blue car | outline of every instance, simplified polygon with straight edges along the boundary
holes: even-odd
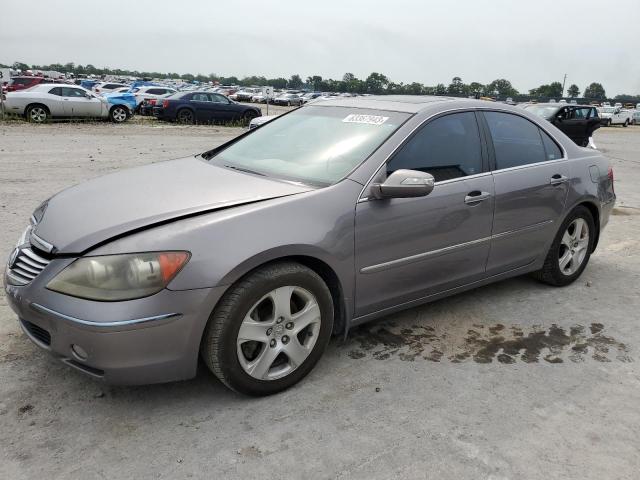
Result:
[[[239,121],[248,123],[253,119],[262,115],[260,108],[250,105],[239,104],[218,93],[198,91],[190,91],[188,92],[179,92],[158,102],[153,110],[154,116],[160,120],[171,121],[188,124],[201,123],[223,123]]]

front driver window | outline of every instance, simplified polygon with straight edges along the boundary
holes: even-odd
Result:
[[[482,172],[482,164],[481,143],[476,118],[474,112],[466,112],[443,116],[430,122],[419,130],[394,156],[387,165],[387,171],[388,175],[399,169],[406,169],[422,171],[432,174],[437,182],[476,174]]]

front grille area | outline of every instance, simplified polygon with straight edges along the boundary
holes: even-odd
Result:
[[[15,260],[8,270],[10,282],[15,285],[25,285],[31,282],[48,265],[50,261],[37,254],[29,247],[20,249]]]
[[[51,336],[49,332],[45,329],[35,324],[25,320],[20,320],[25,329],[36,339],[45,345],[49,346],[51,343]]]

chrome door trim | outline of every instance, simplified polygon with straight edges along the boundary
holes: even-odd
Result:
[[[126,320],[121,320],[105,322],[100,322],[80,319],[75,317],[64,314],[35,303],[31,303],[30,306],[36,311],[42,314],[51,315],[64,320],[83,325],[94,327],[118,327],[132,325],[179,317],[182,315],[178,313],[172,313],[134,319]]]
[[[561,148],[563,155],[560,159],[550,160],[536,163],[503,169],[492,170],[482,173],[490,174],[492,173],[506,171],[553,162],[567,161],[569,158],[562,142],[558,141],[556,137],[539,123],[532,120],[526,116],[519,113],[508,110],[503,110],[488,106],[478,106],[476,107],[460,107],[440,111],[425,118],[422,122],[417,125],[400,140],[393,150],[389,153],[378,167],[365,183],[358,197],[358,203],[364,200],[368,200],[368,197],[363,197],[363,194],[379,171],[414,132],[420,128],[433,118],[445,114],[450,113],[472,111],[470,112],[485,111],[491,111],[515,115],[521,117],[537,126],[553,139],[556,144]],[[469,178],[474,176],[460,177],[460,179]]]
[[[555,221],[548,220],[514,230],[504,232],[475,240],[454,245],[393,260],[361,268],[359,273],[366,274],[377,273],[388,269],[413,263],[432,257],[450,253],[454,251],[496,239],[540,228]]]
[[[430,251],[406,257],[401,258],[362,268],[359,273],[366,274],[375,273],[392,268],[417,262],[427,258],[446,254],[456,250],[462,249],[472,245],[483,243],[491,240],[491,237],[485,237],[483,238]]]

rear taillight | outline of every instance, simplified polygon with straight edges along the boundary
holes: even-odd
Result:
[[[156,99],[149,99],[148,102],[150,105],[155,106],[156,104]]]
[[[162,105],[163,108],[168,108],[169,104],[169,100],[163,100]]]
[[[615,193],[614,184],[614,175],[613,168],[610,166],[609,166],[607,175],[609,180],[611,184],[612,189]]]

